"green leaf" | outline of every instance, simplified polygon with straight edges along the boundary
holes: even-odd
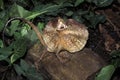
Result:
[[[45,11],[41,12],[36,12],[30,13],[32,14],[25,18],[28,19],[34,19],[35,17],[47,12],[48,11]]]
[[[40,73],[38,73],[34,67],[29,65],[29,64],[25,62],[27,61],[22,60],[20,61],[20,65],[18,65],[14,64],[15,71],[19,74],[17,75],[22,75],[26,77],[27,79],[32,80],[43,80],[43,78]]]
[[[29,30],[30,30],[30,26],[27,24],[25,24],[23,28],[22,26],[21,35],[22,36],[23,36],[27,35]]]
[[[25,17],[29,14],[31,13],[27,10],[26,10],[22,7],[18,5],[16,5],[18,12],[20,16],[21,17]]]
[[[8,48],[0,48],[0,61],[3,60],[4,60],[9,57],[12,53],[11,48],[7,47]]]
[[[90,3],[94,0],[84,0]]]
[[[0,61],[4,60],[9,56],[4,55],[0,55]]]
[[[25,18],[28,19],[32,19],[36,17],[37,16],[41,15],[45,13],[49,13],[47,12],[51,13],[50,12],[54,13],[52,12],[58,10],[61,6],[61,4],[59,5],[48,4],[44,5],[40,4],[42,5],[36,7],[34,10],[34,12],[33,12],[27,17]]]
[[[3,20],[3,19],[6,15],[6,12],[8,11],[3,10],[5,11],[0,11],[0,19]]]
[[[11,64],[12,64],[18,59],[21,57],[18,53],[14,53],[10,58]],[[21,54],[23,54],[22,52]]]
[[[52,12],[58,10],[62,5],[62,3],[58,5],[54,4],[51,4],[49,3],[45,5],[44,4],[38,5],[40,6],[35,7],[34,11],[37,12],[45,12],[43,11]]]
[[[88,12],[89,11],[84,11],[81,9],[77,11],[77,14],[81,16],[87,14]]]
[[[23,35],[20,36],[23,36],[27,34],[28,32],[25,28],[21,30],[21,34]]]
[[[35,17],[45,13],[49,11],[47,9],[45,5],[43,9],[41,6],[42,6],[41,4],[40,7],[37,7],[40,8],[35,10],[37,11],[33,11],[30,15],[25,18],[27,19],[31,19],[35,18]]]
[[[7,20],[8,20],[8,16],[7,11],[3,10],[4,11],[0,11],[0,31],[2,31]]]
[[[82,16],[86,18],[86,21],[88,21],[87,24],[89,24],[89,27],[94,28],[95,28],[98,23],[104,23],[106,19],[107,18],[103,15],[97,15],[91,12],[89,14]]]
[[[33,30],[31,30],[28,32],[30,33],[26,35],[26,38],[30,40],[31,42],[35,42],[38,38],[36,34]]]
[[[43,78],[40,73],[37,72],[34,67],[30,67],[28,71],[27,73],[26,71],[26,77],[30,80],[43,80]]]
[[[23,70],[25,71],[23,72],[27,72],[29,70],[30,66],[31,65],[28,65],[25,61],[21,59],[20,64],[20,65],[22,69]]]
[[[3,20],[0,20],[0,30],[1,32],[4,26],[4,24]]]
[[[44,80],[42,76],[38,73],[29,73],[28,75],[27,73],[27,78],[30,80]]]
[[[24,56],[25,53],[27,48],[27,40],[24,38],[20,39],[19,39],[14,42],[10,45],[12,48],[13,52],[11,57],[10,58],[11,64],[12,64],[17,60],[23,56]]]
[[[111,55],[110,54],[111,58],[111,64],[112,64],[116,67],[114,68],[120,67],[120,50],[114,50],[110,53]]]
[[[110,80],[115,70],[115,67],[113,65],[109,65],[102,68],[102,69],[95,79],[96,80]]]
[[[9,13],[11,17],[24,17],[24,18],[30,15],[31,13],[31,12],[16,4],[14,4],[11,8],[10,13]]]
[[[28,33],[27,30],[28,29],[27,26],[21,27],[18,26],[22,26],[18,23],[21,21],[17,20],[13,20],[15,21],[11,21],[11,23],[10,27],[6,28],[6,33],[10,36],[14,36],[15,39],[18,39],[22,37]]]
[[[20,39],[22,37],[23,37],[21,33],[19,32],[15,32],[14,35],[15,40]]]
[[[112,5],[113,0],[93,0],[93,4],[94,3],[97,5],[95,6],[101,7],[105,7],[110,5],[111,3]]]
[[[39,30],[42,31],[44,29],[44,25],[46,24],[39,22],[37,26],[38,26]]]
[[[19,65],[15,64],[14,63],[14,68],[18,75],[25,75],[25,73]]]
[[[65,3],[65,2],[69,0],[55,0],[53,1],[57,4]]]
[[[120,57],[120,50],[114,50],[110,53],[111,55],[111,57],[115,58]]]
[[[0,9],[4,9],[4,5],[3,0],[0,0]]]
[[[77,6],[81,3],[85,1],[84,0],[76,0],[75,5],[76,6]]]
[[[0,48],[3,48],[3,42],[0,38]]]
[[[0,48],[0,54],[6,55],[10,55],[12,52],[10,47],[6,47],[4,48]]]
[[[72,16],[73,15],[73,11],[69,11],[65,14],[68,16]]]
[[[20,65],[18,65],[14,64],[14,67],[16,71],[18,74],[18,75],[22,75],[27,76],[28,73],[29,75],[30,68],[31,66],[30,65],[26,63],[27,62],[21,59],[20,61]]]
[[[19,21],[18,20],[12,21],[12,23],[10,27],[10,31],[9,29],[10,33],[7,33],[11,36],[12,36],[18,28],[17,28],[19,24]]]

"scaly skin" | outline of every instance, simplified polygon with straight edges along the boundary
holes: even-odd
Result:
[[[21,20],[29,25],[34,30],[38,37],[38,38],[42,44],[49,52],[53,52],[56,53],[57,56],[60,61],[62,61],[59,56],[60,55],[58,55],[60,51],[65,50],[66,50],[72,53],[79,51],[84,47],[88,39],[88,35],[89,35],[88,31],[84,25],[79,23],[76,21],[72,19],[69,19],[65,22],[63,19],[59,18],[59,17],[48,22],[48,23],[45,28],[43,32],[43,34],[39,32],[38,28],[31,22],[23,18],[16,17],[18,18],[13,18],[8,21],[5,27],[9,24],[8,23],[14,20]],[[43,56],[45,53],[42,56],[41,54],[40,60],[41,60]]]
[[[54,52],[58,53],[62,50],[66,50],[72,53],[75,52],[80,51],[85,45],[87,41],[89,33],[88,35],[88,31],[84,25],[79,23],[72,19],[68,19],[65,23],[63,19],[59,18],[58,18],[54,20],[49,22],[48,23],[45,28],[43,32],[43,37],[44,41],[47,46],[47,50],[50,52]]]

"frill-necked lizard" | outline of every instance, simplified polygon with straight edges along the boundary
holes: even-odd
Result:
[[[72,19],[69,19],[65,21],[61,18],[59,17],[52,20],[48,22],[43,31],[43,33],[40,33],[36,26],[31,22],[23,18],[16,17],[18,18],[13,18],[8,21],[6,25],[10,22],[14,20],[21,20],[26,23],[30,26],[31,26],[33,30],[34,30],[38,37],[38,38],[42,44],[47,50],[47,51],[56,53],[57,57],[60,59],[59,55],[58,55],[60,51],[65,50],[66,50],[71,53],[73,53],[81,50],[85,45],[88,39],[88,34],[89,36],[88,29],[87,31],[86,26]]]

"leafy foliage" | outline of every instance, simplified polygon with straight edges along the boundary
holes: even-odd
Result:
[[[115,71],[116,68],[120,67],[120,50],[116,50],[118,51],[112,51],[111,54],[111,64],[102,68],[100,72],[95,79],[96,80],[110,80],[112,76]]]
[[[104,7],[109,5],[114,1],[112,0],[97,0],[99,1],[94,0],[94,3],[99,7]]]
[[[6,60],[12,53],[12,52],[11,48],[7,47],[8,48],[0,48],[0,62],[2,60]]]
[[[115,66],[115,68],[120,67],[120,50],[115,50],[111,52],[111,64]]]
[[[0,0],[0,9],[4,9],[4,5],[3,0]]]
[[[98,7],[104,7],[108,6],[112,4],[113,0],[85,0],[88,2],[93,3]]]
[[[81,3],[85,1],[84,0],[76,0],[75,5],[76,6],[77,6]]]
[[[0,48],[4,47],[3,46],[3,42],[0,38]]]
[[[105,21],[105,16],[103,15],[97,15],[95,14],[90,12],[90,13],[84,16],[85,18],[88,22],[87,22],[89,27],[94,28],[95,28],[97,24],[102,23],[106,22]]]
[[[95,79],[96,80],[110,80],[115,70],[115,69],[114,65],[107,65],[109,66],[105,66],[104,69],[103,67],[99,74]]]
[[[27,42],[24,38],[20,38],[22,39],[17,40],[12,43],[11,43],[9,47],[0,48],[0,60],[4,60],[9,59],[8,63],[11,64],[12,64],[18,59],[23,56],[24,56],[25,52],[26,52]]]
[[[25,76],[30,80],[43,80],[43,78],[42,78],[40,73],[36,72],[35,68],[30,66],[31,65],[28,65],[25,61],[21,59],[20,64],[21,65],[18,65],[14,64],[14,67],[18,75],[22,75]]]

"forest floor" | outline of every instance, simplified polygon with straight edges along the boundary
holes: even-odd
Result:
[[[105,24],[99,24],[97,29],[94,30],[92,29],[89,30],[90,34],[89,42],[88,42],[87,46],[91,48],[92,48],[92,50],[101,55],[101,53],[103,53],[102,56],[105,60],[109,62],[109,55],[111,55],[111,52],[115,50],[120,50],[120,24],[119,26],[120,22],[120,7],[119,3],[115,3],[117,4],[112,4],[114,5],[110,8],[104,10],[103,12],[103,10],[96,12],[99,13],[103,13],[106,17],[107,20]],[[114,80],[120,80],[120,79],[119,75],[120,73],[120,69],[118,68],[115,73],[114,75],[118,75],[116,76],[119,77],[119,78],[115,78]]]

